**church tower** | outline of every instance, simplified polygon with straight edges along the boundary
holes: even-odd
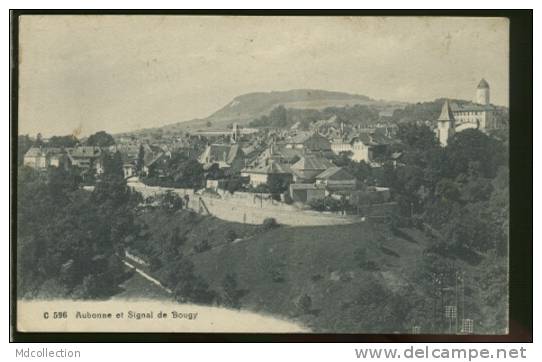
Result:
[[[486,80],[482,78],[478,85],[476,92],[476,103],[484,105],[489,105],[490,101],[490,90],[489,85]]]
[[[438,129],[437,127],[438,134],[438,138],[441,146],[446,147],[448,143],[449,138],[455,133],[455,120],[452,112],[449,105],[448,100],[445,100],[442,108],[441,113],[438,119]]]

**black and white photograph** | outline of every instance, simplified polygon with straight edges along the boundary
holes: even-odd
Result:
[[[507,335],[510,331],[510,209],[509,132],[512,122],[530,122],[510,118],[510,20],[502,16],[373,16],[93,14],[23,14],[18,16],[17,87],[15,166],[13,243],[17,330],[21,332],[107,332],[468,335]]]

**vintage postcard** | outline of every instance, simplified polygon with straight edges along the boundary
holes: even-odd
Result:
[[[509,332],[508,298],[509,294],[509,19],[494,17],[131,15],[27,15],[18,16],[17,70],[17,131],[15,261],[17,330],[21,332],[199,332],[501,335]]]

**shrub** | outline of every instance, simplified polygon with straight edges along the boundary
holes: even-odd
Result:
[[[328,196],[323,198],[317,199],[313,199],[307,203],[313,209],[317,211],[336,211],[343,210],[343,205],[341,201],[334,198]]]
[[[174,212],[183,208],[183,201],[181,197],[177,194],[173,192],[169,189],[164,195],[161,201],[161,206],[165,209],[169,211]]]
[[[264,230],[269,230],[278,227],[279,225],[276,220],[275,218],[267,218],[263,220],[262,226]]]
[[[289,191],[288,193],[287,191],[282,194],[283,195],[283,199],[284,203],[288,204],[289,205],[293,203],[293,200],[289,193]]]
[[[231,242],[232,242],[238,238],[238,237],[237,233],[233,230],[232,229],[228,229],[225,235],[226,239],[226,241]]]

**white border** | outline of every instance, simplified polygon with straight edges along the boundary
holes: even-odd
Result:
[[[359,344],[342,344],[338,345],[324,344],[297,345],[293,344],[250,344],[244,345],[226,344],[212,345],[192,344],[164,344],[158,345],[136,344],[125,345],[113,344],[92,345],[86,344],[75,345],[57,344],[56,347],[79,348],[82,352],[81,361],[95,361],[100,358],[136,361],[147,361],[159,358],[175,359],[181,361],[199,360],[276,361],[280,358],[288,360],[334,361],[355,360],[354,350]],[[202,8],[223,8],[226,4],[232,8],[308,8],[356,8],[361,4],[356,1],[336,0],[332,2],[319,0],[303,1],[279,0],[263,2],[245,1],[234,1],[222,2],[216,1],[180,2],[157,0],[151,2],[139,1],[124,2],[107,0],[79,1],[14,1],[4,1],[4,12],[0,20],[4,31],[2,46],[4,53],[2,58],[3,80],[2,95],[3,115],[7,118],[9,103],[8,72],[9,26],[8,8],[39,9],[46,5],[50,8],[79,8],[84,9],[117,8],[127,4],[135,9],[172,9],[182,7],[187,9]],[[362,3],[368,9],[394,8],[399,9],[409,9],[438,8],[444,9],[453,8],[534,8],[534,64],[541,64],[540,33],[541,9],[539,1],[493,1],[489,2],[457,0],[453,2],[415,1],[377,1]],[[2,250],[2,284],[0,301],[2,313],[0,317],[1,331],[1,339],[4,344],[9,340],[8,289],[9,278],[7,261],[9,257],[8,243],[9,215],[8,189],[9,169],[9,123],[7,119],[3,124],[4,152],[0,154],[0,161],[3,166],[1,182],[3,187],[1,225],[5,241]],[[540,225],[542,198],[541,192],[535,187],[534,194],[534,205],[535,225]],[[15,361],[15,349],[25,346],[12,344],[0,349],[4,361]],[[541,342],[528,346],[528,360],[538,360],[542,357]],[[534,226],[534,252],[535,258],[541,254],[540,240],[541,230],[540,226]],[[540,109],[534,108],[534,115],[534,140],[542,136],[540,123]],[[541,313],[536,307],[534,313],[534,341],[541,340],[539,324]],[[542,171],[535,163],[534,185],[542,185]],[[542,159],[542,146],[540,142],[534,142],[534,160]],[[538,99],[537,85],[540,80],[540,73],[534,68],[534,100]],[[541,299],[540,289],[535,278],[534,305],[540,305]],[[540,263],[535,263],[534,273],[537,277],[541,271]],[[474,346],[465,344],[466,349]],[[512,120],[519,123],[524,120]],[[521,347],[517,344],[510,347]],[[37,344],[30,347],[38,348]],[[460,347],[461,343],[453,346]]]

